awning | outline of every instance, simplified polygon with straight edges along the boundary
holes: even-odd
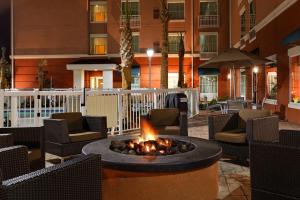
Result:
[[[219,75],[220,72],[218,68],[200,68],[199,66],[198,71],[199,76],[202,75]]]
[[[282,43],[285,45],[291,44],[296,42],[299,41],[300,43],[300,28],[295,31],[291,33],[283,39]]]
[[[102,58],[104,59],[80,59],[67,65],[67,70],[85,70],[89,71],[96,70],[102,71],[109,70],[114,70],[117,68],[118,64],[118,63],[107,58]]]

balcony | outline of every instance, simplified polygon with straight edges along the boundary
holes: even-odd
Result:
[[[130,18],[130,24],[131,28],[140,28],[141,24],[141,19],[140,15],[132,15]],[[120,27],[123,28],[126,22],[126,15],[121,15],[120,18]]]
[[[199,22],[199,28],[218,28],[219,26],[219,15],[200,15],[198,20]]]
[[[203,60],[208,60],[218,55],[218,52],[200,52],[200,59]]]

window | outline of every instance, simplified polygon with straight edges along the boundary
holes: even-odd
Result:
[[[133,33],[132,38],[132,44],[133,52],[135,53],[139,53],[140,52],[139,43],[139,33]]]
[[[251,29],[255,26],[256,22],[255,17],[255,8],[254,1],[252,1],[252,3],[251,1],[249,5],[250,7],[250,29]]]
[[[208,33],[202,32],[200,35],[200,58],[210,58],[216,56],[218,51],[218,34],[216,33]]]
[[[200,13],[201,17],[203,15],[211,16],[212,15],[218,15],[218,5],[217,1],[213,1],[201,0],[200,3]]]
[[[277,99],[277,72],[267,72],[267,98],[270,99]]]
[[[168,39],[169,45],[169,53],[178,53],[179,51],[180,34],[181,33],[169,33]],[[183,41],[184,39],[184,34],[183,36]]]
[[[290,57],[291,61],[291,67],[290,84],[291,90],[290,88],[291,94],[291,102],[296,103],[300,103],[300,56]]]
[[[107,36],[105,35],[91,35],[90,38],[90,54],[101,55],[106,54],[107,52]]]
[[[241,31],[241,37],[243,37],[246,33],[246,16],[245,11],[240,17]]]
[[[128,4],[129,2],[129,8],[128,8],[131,15],[136,16],[136,15],[140,15],[139,8],[139,1],[135,1],[131,0],[131,1],[129,0]],[[122,15],[126,15],[126,1],[124,1],[122,0],[122,4],[121,13]]]
[[[90,77],[90,88],[93,89],[102,89],[103,87],[103,77]]]
[[[200,95],[203,97],[200,97],[208,100],[211,100],[217,98],[218,88],[217,90],[218,84],[218,76],[216,75],[202,75],[204,76],[200,76]]]
[[[185,15],[184,12],[185,7],[184,2],[185,1],[177,0],[170,0],[168,1],[168,5],[169,19],[172,20],[184,20]]]
[[[243,69],[241,69],[241,73],[240,86],[240,96],[245,98],[246,96],[246,71]]]
[[[136,89],[140,88],[140,70],[139,66],[133,66],[131,72],[132,81],[131,82],[131,89]]]
[[[179,77],[178,73],[168,73],[168,88],[172,89],[173,88],[178,88],[178,81]]]
[[[90,9],[90,21],[93,23],[100,23],[107,22],[107,6],[106,2],[97,3],[93,2],[91,2]]]

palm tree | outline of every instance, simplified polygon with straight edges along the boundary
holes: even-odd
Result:
[[[167,89],[168,87],[168,27],[169,17],[168,13],[167,0],[160,0],[161,11],[160,14],[160,18],[162,26],[162,48],[161,52],[162,56],[161,61],[161,80],[160,87],[164,89]]]
[[[48,65],[47,64],[47,60],[41,60],[38,65],[38,68],[37,77],[39,90],[41,90],[45,87],[46,73],[44,70],[44,66]]]
[[[6,72],[7,70],[8,63],[5,57],[6,49],[5,47],[2,47],[1,50],[2,53],[0,54],[2,55],[0,61],[0,84],[1,82],[0,88],[3,89],[7,88],[9,85],[9,80],[7,80]]]
[[[182,88],[183,86],[184,88],[184,77],[183,66],[185,51],[184,41],[184,37],[183,37],[182,33],[180,33],[179,44],[179,53],[178,51],[179,59],[179,63],[178,80],[178,87]]]
[[[122,88],[127,90],[131,89],[131,68],[133,63],[134,53],[133,55],[132,44],[132,31],[130,25],[131,13],[128,0],[126,0],[125,7],[125,21],[124,26],[121,32],[120,43],[120,52],[121,60],[120,69],[122,73]]]

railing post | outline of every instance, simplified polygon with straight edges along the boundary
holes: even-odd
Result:
[[[153,97],[154,105],[154,109],[157,109],[158,108],[158,104],[157,91],[155,88],[153,91]]]
[[[2,128],[4,124],[4,111],[5,113],[4,108],[4,90],[0,90],[0,128]]]
[[[40,90],[36,89],[34,91],[34,125],[36,126],[40,126],[41,124],[40,125],[41,111],[41,100],[40,96],[39,91]]]
[[[18,125],[18,96],[16,96],[12,95],[11,98],[11,126],[13,127],[17,127]]]
[[[118,113],[119,117],[118,115],[119,127],[119,134],[122,134],[123,132],[123,111],[122,98],[122,94],[123,94],[122,90],[118,90]]]

